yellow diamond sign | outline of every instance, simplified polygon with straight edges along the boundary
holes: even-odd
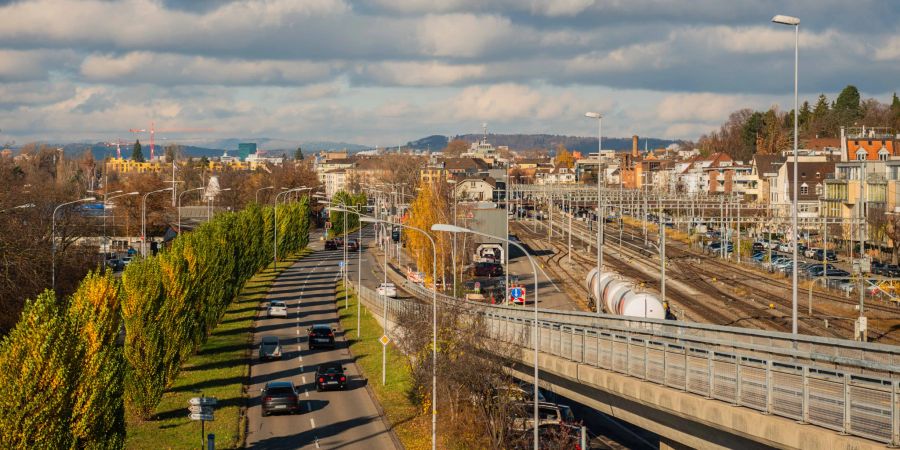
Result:
[[[379,342],[381,342],[383,346],[385,346],[389,344],[390,340],[387,335],[383,335],[380,339],[379,337]]]

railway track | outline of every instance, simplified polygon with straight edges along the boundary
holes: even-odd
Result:
[[[681,248],[681,244],[667,244],[667,256],[673,276],[669,280],[680,280],[717,301],[712,306],[667,284],[667,296],[669,300],[692,312],[695,320],[724,325],[735,325],[789,332],[791,328],[790,313],[792,307],[787,284],[751,270]],[[623,275],[633,278],[659,290],[658,277],[650,279],[642,272],[630,266],[655,254],[643,247],[643,236],[637,235],[625,228],[621,234],[623,241],[618,249],[609,243],[618,241],[619,231],[617,227],[607,226],[607,242],[606,265],[613,267]],[[798,331],[807,334],[846,338],[852,337],[854,317],[818,314],[799,315]],[[823,301],[837,303],[845,307],[852,307],[857,302],[815,289],[816,305],[821,305]],[[899,340],[883,330],[870,328],[870,340],[895,343]],[[590,236],[591,232],[579,222],[573,224],[573,240],[584,241],[583,236]],[[595,261],[575,252],[572,258],[586,271],[595,266]],[[866,308],[890,314],[898,314],[894,307],[873,303]],[[565,254],[565,244],[551,244],[558,255],[553,262],[558,265]],[[584,281],[565,270],[560,270],[579,287]],[[610,254],[611,247],[620,253],[618,257]],[[830,319],[828,328],[823,327],[824,319]],[[561,224],[554,224],[554,230],[562,230]],[[726,313],[722,310],[731,310],[734,314]]]

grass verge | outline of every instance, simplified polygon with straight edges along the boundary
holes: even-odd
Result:
[[[200,423],[188,418],[188,400],[199,392],[218,399],[214,421],[206,423],[204,432],[216,434],[216,447],[225,449],[242,447],[244,439],[244,425],[241,410],[247,400],[242,389],[249,374],[250,342],[252,326],[261,300],[265,298],[273,281],[280,272],[310,251],[304,250],[297,255],[280,262],[277,272],[271,265],[249,279],[238,296],[229,306],[217,327],[213,330],[205,344],[185,364],[173,385],[164,395],[157,408],[154,420],[142,421],[130,417],[127,426],[127,438],[126,447],[130,449],[196,449],[201,439]]]
[[[427,449],[431,447],[430,432],[430,417],[412,402],[409,394],[412,388],[412,379],[406,357],[392,344],[388,346],[386,384],[381,384],[382,363],[382,345],[378,340],[383,334],[383,329],[363,304],[361,310],[360,325],[360,335],[357,339],[357,298],[354,292],[349,290],[349,308],[344,308],[344,288],[342,282],[338,282],[336,289],[337,308],[342,328],[350,346],[350,351],[356,358],[356,363],[373,391],[396,435],[407,450]]]

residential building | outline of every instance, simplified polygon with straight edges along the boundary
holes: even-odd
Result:
[[[820,198],[825,192],[826,179],[832,178],[835,171],[835,163],[831,161],[800,160],[797,167],[799,187],[797,209],[798,217],[802,219],[812,219],[819,216]],[[781,217],[790,217],[793,196],[794,164],[792,160],[787,160],[784,164],[780,165],[773,185],[770,190],[770,203]]]
[[[325,194],[328,199],[333,198],[336,193],[340,191],[346,191],[348,183],[348,173],[347,169],[336,169],[325,172],[324,177]]]
[[[482,178],[460,178],[455,184],[455,195],[461,201],[495,201],[495,191],[497,187],[496,181],[490,177],[484,177]]]

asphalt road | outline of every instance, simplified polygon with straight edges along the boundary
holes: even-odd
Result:
[[[257,449],[288,449],[303,448],[342,449],[392,449],[397,447],[366,387],[367,380],[363,379],[349,352],[345,337],[338,323],[334,300],[335,282],[339,276],[339,263],[342,251],[322,251],[322,241],[316,240],[310,244],[316,251],[296,263],[275,280],[267,298],[285,301],[289,309],[288,318],[266,318],[265,303],[260,305],[261,313],[256,322],[249,394],[252,399],[248,414],[247,447]],[[301,393],[302,413],[294,415],[277,415],[261,418],[260,391],[267,381],[292,381]],[[316,368],[320,363],[339,361],[346,367],[349,381],[346,391],[316,392],[314,378]],[[335,350],[308,350],[306,331],[308,327],[323,322],[338,330]],[[258,344],[264,335],[278,335],[286,355],[281,361],[258,362]]]

